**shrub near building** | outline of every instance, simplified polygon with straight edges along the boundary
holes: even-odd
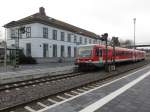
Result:
[[[36,60],[31,56],[26,56],[22,53],[24,52],[20,52],[19,57],[19,64],[37,64]]]

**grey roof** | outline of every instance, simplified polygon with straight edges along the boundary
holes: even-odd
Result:
[[[12,21],[4,25],[5,28],[9,28],[18,26],[23,25],[34,23],[39,23],[55,27],[69,31],[82,35],[87,36],[94,38],[100,37],[98,35],[94,33],[83,29],[67,23],[53,18],[46,16],[45,12],[43,6],[42,8],[41,6],[40,10],[39,12],[24,18],[16,21]],[[41,12],[41,7],[42,9],[42,10]]]

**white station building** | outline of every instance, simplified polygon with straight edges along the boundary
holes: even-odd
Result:
[[[94,33],[80,28],[53,18],[47,16],[43,7],[39,7],[39,12],[32,15],[16,21],[13,21],[3,26],[6,28],[7,34],[7,46],[15,46],[15,38],[18,37],[18,29],[22,27],[25,27],[25,32],[26,33],[22,34],[19,33],[19,48],[21,48],[26,56],[31,56],[37,59],[38,62],[48,62],[57,61],[62,57],[66,60],[73,60],[76,55],[77,50],[77,46],[81,44],[90,44],[101,43],[99,39],[97,41],[98,35]]]

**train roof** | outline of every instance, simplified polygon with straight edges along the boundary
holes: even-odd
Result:
[[[125,48],[119,47],[115,47],[115,49],[120,50],[127,51],[131,51],[132,52],[133,51],[144,52],[144,51],[137,50],[135,49],[136,50],[132,49]],[[105,45],[95,44],[87,44],[85,45],[79,45],[79,47],[90,46],[95,46],[103,48],[105,48]],[[109,49],[113,49],[113,47],[112,46],[108,46]]]

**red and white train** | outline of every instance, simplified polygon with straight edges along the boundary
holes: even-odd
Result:
[[[75,64],[79,66],[77,67],[84,67],[82,68],[89,67],[101,67],[105,65],[106,61],[106,49],[105,45],[94,44],[90,44],[88,45],[80,45],[78,49],[78,54],[76,59]],[[107,60],[108,64],[114,63],[113,62],[114,59],[116,64],[117,63],[131,61],[133,62],[143,60],[145,59],[145,54],[147,54],[143,51],[131,49],[123,48],[119,47],[115,47],[115,55],[113,55],[113,47],[109,46],[108,47],[108,62]]]

